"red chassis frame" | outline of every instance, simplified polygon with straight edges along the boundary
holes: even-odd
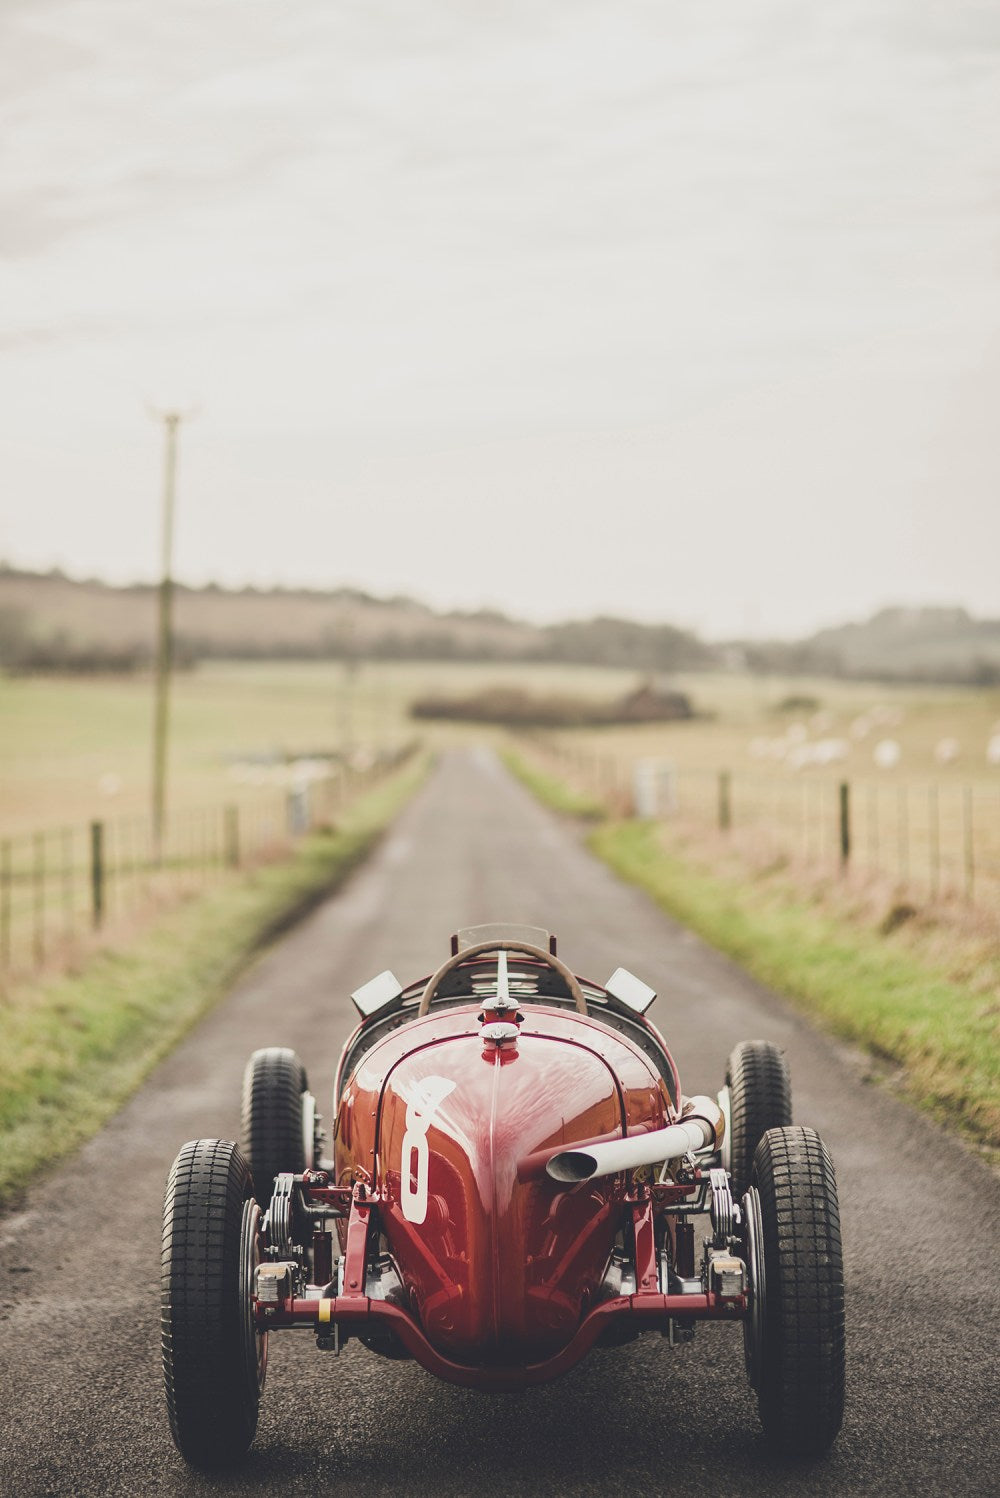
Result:
[[[696,1167],[689,1183],[638,1186],[623,1203],[631,1211],[635,1250],[636,1292],[603,1301],[588,1312],[570,1342],[553,1357],[524,1367],[468,1366],[443,1357],[431,1344],[412,1315],[401,1307],[365,1293],[370,1234],[377,1233],[378,1194],[360,1182],[352,1189],[332,1186],[325,1171],[308,1171],[296,1179],[306,1206],[334,1217],[347,1217],[342,1294],[326,1297],[321,1286],[308,1286],[313,1294],[266,1303],[254,1298],[254,1318],[258,1334],[294,1327],[313,1329],[321,1346],[334,1346],[334,1330],[357,1331],[381,1325],[391,1329],[409,1354],[424,1368],[445,1381],[489,1391],[509,1390],[546,1382],[574,1367],[612,1325],[626,1321],[636,1330],[657,1329],[667,1334],[672,1318],[737,1321],[749,1313],[749,1291],[730,1297],[711,1292],[670,1294],[660,1291],[653,1217],[673,1209],[698,1210],[688,1198],[702,1196],[706,1177]]]

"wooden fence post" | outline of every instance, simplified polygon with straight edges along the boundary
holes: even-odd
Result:
[[[92,923],[95,929],[100,929],[104,920],[105,900],[104,823],[95,820],[91,825],[91,867]]]
[[[729,831],[731,827],[732,814],[731,801],[731,776],[728,770],[719,771],[718,780],[718,826],[721,831]]]
[[[850,792],[849,783],[845,781],[840,783],[839,790],[839,821],[841,869],[846,869],[849,861],[851,848],[850,813]]]

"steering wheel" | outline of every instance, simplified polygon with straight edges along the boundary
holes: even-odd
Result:
[[[546,965],[562,979],[579,1012],[586,1015],[588,1011],[583,992],[577,979],[564,962],[543,948],[522,942],[498,940],[480,943],[469,947],[450,957],[429,979],[422,995],[416,1017],[422,1017],[426,1015],[445,978],[466,961],[488,953],[513,952],[536,959]]]

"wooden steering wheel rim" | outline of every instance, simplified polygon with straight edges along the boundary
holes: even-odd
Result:
[[[449,974],[468,960],[492,952],[514,952],[540,960],[554,971],[563,979],[578,1011],[584,1015],[588,1012],[585,998],[578,980],[568,967],[560,959],[544,949],[524,942],[501,940],[496,940],[475,944],[451,956],[429,979],[422,994],[416,1017],[425,1017],[443,981]]]

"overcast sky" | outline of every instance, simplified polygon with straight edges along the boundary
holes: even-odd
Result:
[[[767,0],[604,0],[450,0],[266,3],[261,0],[0,0],[0,558],[125,581],[156,574],[161,438],[143,403],[198,403],[199,417],[182,430],[176,566],[184,580],[360,586],[449,606],[491,605],[539,619],[604,611],[689,624],[708,634],[795,634],[894,602],[956,602],[1000,616],[1000,4],[955,0],[843,0],[833,7]]]

